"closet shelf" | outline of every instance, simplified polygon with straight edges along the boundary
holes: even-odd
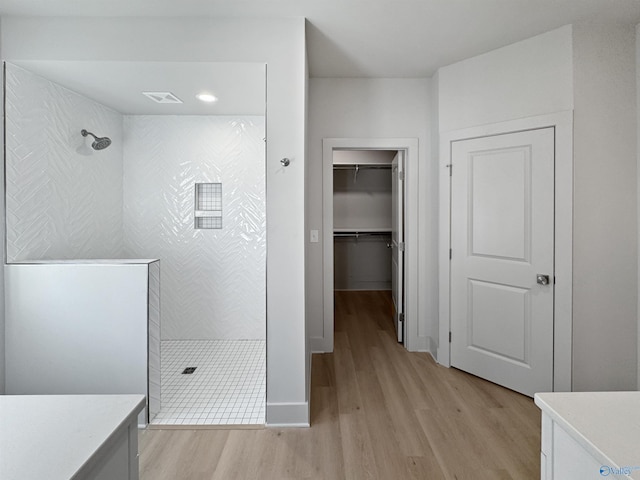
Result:
[[[333,166],[334,170],[369,169],[391,169],[392,165],[387,163],[385,164],[334,164]]]
[[[374,229],[370,228],[364,228],[362,229],[334,229],[334,237],[349,237],[370,236],[387,236],[387,237],[391,235],[391,228]]]
[[[377,228],[371,228],[368,227],[364,228],[334,228],[334,234],[337,233],[391,233],[391,227]]]

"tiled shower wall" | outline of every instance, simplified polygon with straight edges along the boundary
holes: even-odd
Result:
[[[96,102],[11,64],[6,65],[6,117],[7,261],[12,262],[30,259],[115,258],[121,257],[123,244],[122,223],[122,174],[122,115]],[[109,149],[94,151],[87,146],[87,140],[79,134],[83,128],[102,136],[109,136],[113,142]]]
[[[246,116],[125,116],[96,102],[14,65],[7,64],[7,136],[7,239],[8,261],[93,258],[161,258],[161,295],[162,335],[164,339],[265,339],[266,250],[264,117]],[[223,228],[218,230],[194,230],[194,182],[222,182],[223,204]],[[92,151],[87,140],[79,133],[83,128],[113,140],[112,145],[103,151]]]
[[[124,116],[124,228],[125,252],[128,257],[161,258],[162,340],[199,339],[265,339],[266,295],[265,130],[264,116]],[[222,229],[199,230],[194,228],[194,184],[203,182],[222,183]]]

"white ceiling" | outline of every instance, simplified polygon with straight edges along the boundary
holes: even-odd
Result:
[[[570,23],[585,21],[615,21],[634,25],[640,22],[640,0],[634,0],[0,0],[0,15],[109,16],[218,16],[281,17],[302,16],[308,19],[307,41],[311,76],[366,77],[429,77],[440,67]]]
[[[55,82],[124,114],[141,115],[264,115],[266,98],[265,65],[256,63],[161,62],[49,61],[13,61],[16,65]],[[142,94],[143,91],[169,91],[182,100],[183,104],[157,104]],[[215,95],[219,100],[214,103],[204,103],[195,98],[199,92],[207,92]]]

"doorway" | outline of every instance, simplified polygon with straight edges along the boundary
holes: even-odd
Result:
[[[410,350],[416,350],[418,333],[417,322],[417,232],[418,228],[417,215],[417,139],[323,139],[323,242],[324,264],[323,275],[324,333],[321,351],[333,352],[334,322],[334,291],[345,280],[342,266],[335,263],[337,258],[344,253],[345,242],[358,242],[359,246],[380,252],[375,263],[380,265],[385,264],[386,277],[375,279],[379,289],[386,279],[385,289],[395,292],[396,305],[394,317],[398,339]],[[375,171],[387,178],[383,181],[386,186],[386,202],[378,194],[378,200],[384,202],[383,212],[374,207],[370,215],[362,213],[358,208],[345,206],[341,197],[334,206],[334,165],[346,171],[351,183],[365,172],[373,176]],[[384,162],[372,160],[355,162],[339,158],[353,156],[357,151],[361,155],[383,156],[386,150],[387,156]],[[396,179],[402,182],[402,188],[393,187],[394,171]],[[391,215],[394,207],[398,211],[402,211],[402,215]],[[340,184],[346,185],[346,178],[337,177]],[[393,192],[400,201],[391,202]],[[370,269],[375,264],[369,261],[365,266]],[[392,222],[403,227],[392,227]],[[376,197],[372,193],[369,198]]]
[[[334,291],[382,291],[391,296],[394,307],[393,316],[398,342],[404,343],[404,293],[403,270],[404,266],[403,221],[404,215],[403,186],[404,180],[402,176],[403,152],[388,150],[335,150],[333,154]]]
[[[438,362],[446,366],[455,366],[456,358],[452,341],[457,335],[462,337],[463,348],[475,348],[469,340],[469,325],[458,328],[452,316],[457,315],[454,305],[454,290],[459,281],[451,257],[465,254],[464,247],[454,245],[454,217],[460,213],[453,210],[462,208],[452,200],[454,193],[451,172],[454,156],[454,145],[461,145],[468,141],[489,137],[505,137],[522,132],[547,130],[553,133],[552,147],[554,160],[552,171],[554,179],[549,195],[553,198],[551,246],[554,272],[536,271],[533,280],[535,288],[553,290],[553,297],[546,307],[551,309],[552,322],[547,327],[547,335],[551,336],[551,347],[547,355],[552,359],[550,387],[533,387],[557,391],[571,391],[571,381],[572,265],[571,261],[572,243],[572,123],[572,111],[552,114],[455,131],[442,134],[440,138],[441,167],[440,188],[440,280],[439,284],[440,312],[440,325]],[[472,152],[483,150],[472,148],[465,154],[468,165]],[[545,275],[549,275],[549,285],[540,285],[537,281],[545,282]],[[466,225],[473,227],[467,218]],[[497,370],[489,366],[488,371]],[[496,357],[496,351],[489,354]],[[539,280],[537,273],[544,277]],[[493,281],[496,286],[501,282]],[[501,286],[505,291],[509,287]],[[502,264],[509,263],[503,259]],[[511,363],[518,362],[512,358]]]

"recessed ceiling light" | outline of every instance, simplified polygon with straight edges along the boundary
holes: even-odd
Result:
[[[195,96],[199,99],[199,100],[205,102],[210,103],[215,102],[219,99],[213,95],[209,93],[203,92]]]
[[[166,103],[175,104],[183,103],[179,98],[170,92],[156,92],[146,91],[141,93],[157,103],[161,103],[168,104]]]

